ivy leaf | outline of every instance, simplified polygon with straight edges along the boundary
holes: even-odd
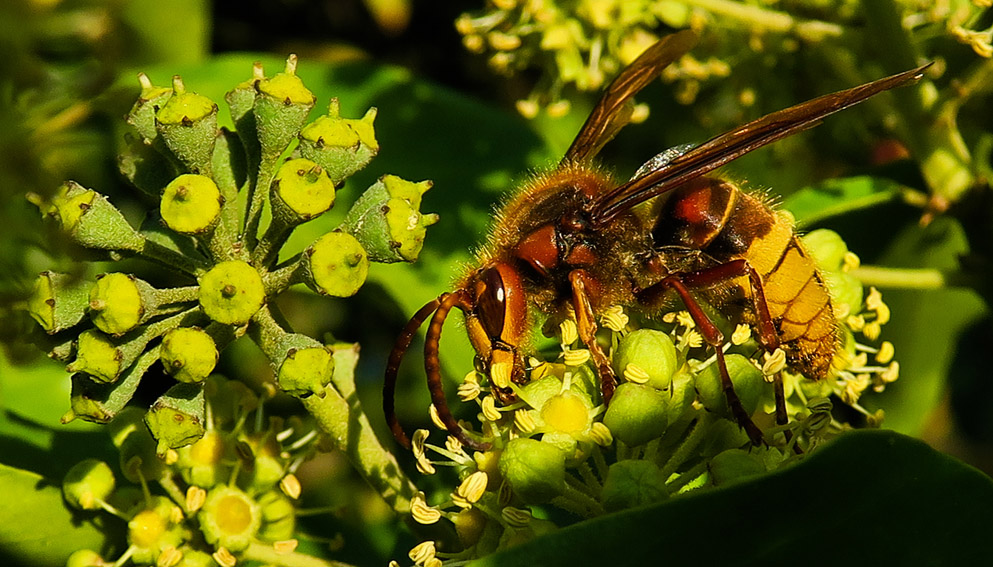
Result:
[[[860,431],[844,435],[799,464],[776,473],[723,488],[694,493],[656,505],[609,515],[573,526],[472,563],[474,567],[514,565],[610,565],[615,566],[668,565],[732,565],[736,567],[796,564],[813,565],[841,565],[853,562],[868,565],[952,565],[985,564],[993,554],[993,480],[978,471],[911,438],[887,431]]]
[[[864,176],[850,177],[825,180],[817,185],[803,188],[785,198],[782,206],[791,212],[797,220],[798,227],[813,226],[830,218],[891,201],[899,196],[904,187],[891,179]]]
[[[61,488],[35,473],[0,464],[0,494],[5,495],[0,501],[0,563],[7,565],[64,565],[70,554],[79,549],[101,550],[106,546],[105,534],[82,515],[67,508],[63,500]]]

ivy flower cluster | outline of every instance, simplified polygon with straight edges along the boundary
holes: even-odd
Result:
[[[755,447],[731,415],[715,359],[686,310],[667,313],[658,320],[637,322],[618,305],[600,314],[602,344],[609,349],[612,367],[620,380],[609,406],[604,406],[589,350],[579,341],[574,319],[559,322],[555,336],[558,344],[547,359],[532,357],[528,384],[509,384],[517,398],[504,406],[489,388],[497,380],[472,370],[457,390],[460,400],[478,407],[476,419],[461,424],[494,448],[469,454],[452,435],[441,445],[431,443],[429,430],[420,430],[413,435],[412,448],[419,472],[432,475],[441,467],[453,468],[459,480],[449,494],[432,498],[421,492],[412,503],[413,519],[425,525],[447,520],[454,525],[463,546],[459,551],[439,550],[435,541],[425,541],[410,551],[410,558],[418,567],[478,558],[560,527],[548,517],[588,517],[674,498],[687,491],[727,485],[786,466],[851,426],[832,411],[837,403],[858,407],[859,395],[870,386],[879,391],[899,375],[890,342],[878,343],[879,329],[888,320],[888,310],[875,289],[863,301],[862,284],[848,273],[858,262],[835,232],[820,229],[803,238],[829,282],[843,344],[827,380],[811,381],[787,368],[784,351],[765,353],[746,324],[733,325],[723,348],[732,382],[746,412],[765,433],[765,445]],[[789,424],[777,426],[772,381],[780,373],[785,381]],[[565,516],[548,515],[549,506],[570,513]],[[432,410],[434,424],[444,433],[446,429]]]
[[[133,406],[121,411],[108,430],[119,453],[124,484],[115,477],[111,465],[93,458],[79,462],[68,471],[62,486],[66,502],[75,509],[96,514],[105,513],[127,523],[127,546],[116,560],[102,557],[96,551],[83,549],[73,554],[67,563],[70,567],[97,566],[131,562],[138,565],[234,566],[239,560],[256,559],[272,564],[293,564],[297,562],[295,531],[300,485],[294,472],[315,451],[319,436],[313,425],[298,418],[284,419],[265,416],[263,400],[241,383],[212,375],[205,383],[207,416],[204,436],[192,444],[157,456],[157,442],[142,422],[144,412]]]
[[[254,66],[251,77],[226,94],[235,130],[218,127],[218,104],[206,97],[189,91],[178,75],[170,87],[158,87],[140,74],[141,93],[127,118],[132,130],[119,160],[121,172],[155,205],[137,229],[104,195],[69,181],[49,200],[31,196],[47,220],[70,241],[103,259],[141,258],[166,267],[168,282],[145,281],[128,272],[107,272],[93,279],[48,271],[38,277],[27,309],[49,337],[52,357],[65,361],[72,376],[71,408],[63,418],[109,423],[123,413],[147,370],[158,361],[176,382],[145,414],[145,422],[156,440],[158,455],[192,444],[208,433],[203,384],[213,371],[220,350],[246,333],[270,360],[280,390],[299,397],[328,395],[335,366],[331,348],[313,338],[287,329],[272,300],[293,285],[302,283],[321,295],[345,297],[355,294],[367,277],[370,262],[414,261],[421,250],[426,227],[437,220],[437,215],[422,215],[418,209],[431,182],[411,182],[392,175],[383,176],[354,201],[343,222],[294,255],[280,252],[293,230],[329,211],[346,179],[369,163],[379,150],[373,125],[375,108],[358,120],[341,117],[337,100],[332,100],[326,114],[307,122],[317,99],[296,74],[297,57],[290,55],[284,71],[268,78],[260,64]]]
[[[490,67],[500,74],[511,74],[526,69],[538,69],[541,77],[529,95],[517,102],[517,110],[530,119],[544,109],[550,117],[559,117],[569,112],[570,104],[564,89],[571,87],[583,92],[596,92],[668,29],[705,29],[724,38],[676,61],[663,74],[664,81],[674,84],[675,99],[682,104],[693,104],[704,85],[729,76],[732,70],[768,67],[770,55],[795,53],[802,45],[835,40],[864,25],[861,3],[849,0],[790,2],[712,0],[702,1],[678,0],[489,0],[485,9],[463,14],[455,23],[467,50],[486,55]],[[908,32],[926,38],[945,34],[972,48],[979,56],[989,58],[992,53],[993,27],[985,27],[984,14],[990,3],[986,0],[967,2],[934,2],[915,0],[902,0],[896,3]],[[733,89],[721,90],[715,120],[728,113],[727,104],[734,99],[741,108],[754,105],[759,92],[737,84]],[[634,117],[647,117],[647,107],[640,106]]]

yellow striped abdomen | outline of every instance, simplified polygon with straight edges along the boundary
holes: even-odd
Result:
[[[773,212],[752,197],[742,194],[744,198],[752,200],[776,219],[768,233],[753,240],[741,257],[747,260],[762,278],[765,297],[771,317],[779,331],[781,346],[786,353],[788,363],[809,378],[820,379],[826,376],[839,345],[836,323],[830,296],[826,284],[811,258],[804,249],[794,230],[790,220]]]

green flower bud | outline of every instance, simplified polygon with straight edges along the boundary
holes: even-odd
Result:
[[[766,472],[765,464],[760,456],[738,449],[730,449],[715,455],[708,466],[711,482],[717,486],[731,484]]]
[[[694,376],[687,371],[680,371],[673,376],[667,412],[669,417],[669,428],[682,420],[692,420],[694,416],[692,409],[693,402],[696,398],[696,392],[694,386]]]
[[[241,131],[240,124],[243,118],[251,115],[257,93],[257,84],[261,81],[265,79],[263,67],[260,62],[255,62],[253,66],[253,74],[252,78],[240,83],[225,95],[225,99],[230,109],[232,120],[238,129]]]
[[[259,505],[246,494],[237,488],[221,484],[210,489],[205,502],[198,514],[201,530],[207,543],[215,547],[223,547],[234,553],[244,550],[253,540],[261,525],[262,515]]]
[[[650,386],[626,382],[618,386],[604,416],[603,421],[615,438],[632,447],[641,445],[661,436],[665,431],[669,423],[668,410],[669,395]]]
[[[211,161],[216,138],[219,132],[217,124],[217,105],[207,97],[186,91],[182,80],[178,75],[173,77],[173,89],[174,93],[156,113],[156,127],[159,134],[176,157],[192,172],[207,175],[211,174]]]
[[[158,198],[162,188],[175,177],[175,166],[167,155],[163,154],[159,149],[160,143],[151,143],[132,135],[125,135],[124,142],[118,149],[117,162],[118,168],[122,175],[134,186],[147,195]]]
[[[592,402],[588,397],[582,396],[572,391],[564,391],[547,399],[540,409],[540,417],[545,426],[552,432],[564,434],[570,436],[575,436],[586,432],[592,424]]]
[[[87,421],[99,423],[107,423],[114,419],[126,406],[133,396],[141,377],[142,372],[134,372],[130,371],[124,374],[123,380],[110,384],[94,381],[90,376],[81,373],[75,374],[71,377],[71,391],[70,400],[71,408],[62,419],[62,423],[67,423],[78,417]]]
[[[45,216],[57,220],[61,229],[76,243],[88,248],[107,250],[123,250],[139,252],[144,248],[144,237],[133,229],[121,213],[102,195],[94,191],[87,189],[72,181],[68,181],[60,187],[57,193],[50,202],[39,206]]]
[[[335,188],[334,184],[319,165],[307,159],[293,159],[285,162],[278,171],[271,186],[271,202],[274,214],[288,224],[293,225],[315,218],[331,208],[335,199]]]
[[[422,248],[427,226],[436,223],[439,217],[435,214],[422,215],[419,211],[422,195],[432,186],[430,181],[415,183],[390,175],[385,175],[367,189],[351,208],[340,228],[353,234],[368,252],[371,261],[387,263],[401,261],[414,262]]]
[[[186,174],[177,177],[164,188],[160,203],[160,213],[164,222],[170,229],[183,234],[202,234],[213,228],[219,219],[223,200],[219,189],[212,179],[204,175]]]
[[[205,401],[203,388],[198,385],[181,383],[173,386],[155,402],[145,415],[144,420],[150,432],[158,441],[156,453],[161,456],[168,450],[189,445],[202,438],[205,432]]]
[[[736,422],[726,419],[710,420],[705,437],[698,452],[702,457],[712,457],[729,449],[752,446],[747,434]]]
[[[219,263],[200,278],[200,305],[205,314],[213,320],[223,324],[240,325],[246,324],[265,302],[265,292],[261,276],[258,271],[246,262],[233,260]]]
[[[732,354],[726,356],[726,362],[735,392],[741,401],[746,413],[750,415],[756,411],[765,385],[761,371],[747,358],[741,355]],[[718,366],[715,362],[696,375],[695,386],[701,402],[708,410],[723,418],[730,418],[731,414],[722,385]]]
[[[838,271],[825,271],[821,273],[829,290],[832,301],[832,306],[836,315],[844,316],[857,314],[861,311],[864,291],[862,282],[850,273]]]
[[[94,510],[99,509],[116,487],[113,473],[107,464],[96,459],[86,459],[74,465],[67,473],[62,484],[63,495],[70,506],[84,510]]]
[[[110,563],[104,561],[102,557],[95,551],[87,549],[82,549],[74,552],[70,555],[66,563],[66,567],[104,567]]]
[[[191,383],[202,382],[213,370],[217,362],[219,354],[215,341],[209,333],[198,327],[180,327],[170,331],[163,336],[160,358],[166,371],[180,382]]]
[[[467,548],[471,547],[479,541],[489,523],[488,518],[485,513],[475,507],[463,508],[452,520],[455,526],[456,532],[462,545]]]
[[[500,458],[499,467],[502,476],[510,485],[516,494],[529,503],[544,503],[561,494],[565,487],[565,454],[553,445],[529,438],[517,438],[509,441]]]
[[[263,349],[272,362],[276,372],[277,382],[282,390],[293,396],[304,397],[314,394],[323,395],[324,388],[330,383],[334,368],[334,359],[330,348],[305,335],[299,334],[288,334],[278,340],[275,345],[263,345]]]
[[[806,250],[813,258],[816,264],[821,270],[830,271],[836,271],[840,270],[848,250],[847,245],[838,233],[828,229],[818,229],[804,235],[801,239]]]
[[[641,460],[623,460],[610,465],[607,477],[604,482],[600,499],[606,511],[616,511],[656,502],[663,500],[667,497],[665,485],[666,479],[662,477],[662,473],[658,466],[653,462]]]
[[[211,555],[203,551],[185,546],[178,549],[182,554],[182,559],[173,567],[216,567],[218,564]]]
[[[144,281],[125,273],[108,273],[97,276],[97,281],[90,291],[89,298],[90,317],[96,327],[107,334],[118,336],[137,327],[143,320],[149,305],[155,307],[154,288]]]
[[[366,251],[355,237],[343,232],[330,232],[319,238],[304,251],[303,264],[306,281],[311,289],[321,294],[339,297],[347,297],[355,294],[364,283],[368,275],[369,261]]]
[[[262,519],[262,526],[258,536],[264,541],[283,541],[295,538],[296,510],[292,501],[278,490],[270,490],[258,498],[258,503],[261,509]]]
[[[633,365],[648,377],[648,384],[655,388],[662,390],[667,390],[671,384],[673,375],[678,367],[679,363],[674,344],[670,337],[664,332],[652,329],[638,329],[622,337],[612,358],[612,364],[617,375],[624,376],[629,365]]]
[[[111,441],[118,447],[120,467],[124,477],[131,482],[138,483],[145,481],[156,481],[171,472],[163,460],[156,453],[157,443],[149,431],[144,421],[145,411],[135,406],[130,406],[120,412],[111,424]]]
[[[279,483],[286,473],[286,466],[280,456],[281,448],[272,435],[264,433],[242,437],[239,451],[250,454],[252,465],[248,470],[243,470],[239,480],[239,486],[245,486],[254,493],[260,493],[271,489]]]
[[[120,376],[122,371],[136,359],[142,350],[134,348],[135,340],[127,341],[113,338],[97,329],[89,329],[80,333],[77,342],[77,358],[66,367],[68,372],[81,372],[87,374],[97,381],[107,383],[114,383]]]
[[[327,114],[320,117],[300,131],[299,151],[302,157],[309,159],[321,165],[335,184],[339,184],[369,163],[378,152],[379,146],[375,136],[373,125],[377,109],[372,108],[359,120],[341,118],[338,99],[332,99]]]
[[[184,540],[184,531],[181,525],[173,521],[177,516],[182,517],[181,510],[165,496],[153,496],[151,506],[137,513],[128,523],[128,542],[131,546],[132,555],[131,560],[136,564],[155,564],[162,551],[169,548],[178,548]]]
[[[299,77],[295,75],[297,60],[296,55],[290,55],[287,60],[285,70],[270,79],[261,79],[256,82],[258,92],[253,109],[261,151],[264,160],[274,159],[281,154],[300,131],[316,101],[315,95],[305,87]]]
[[[185,481],[190,484],[203,487],[213,486],[222,478],[229,474],[229,469],[223,462],[229,444],[226,438],[215,430],[207,430],[203,437],[192,444],[181,448],[177,450],[178,457],[176,466],[180,471]]]
[[[132,125],[144,141],[143,145],[147,145],[158,136],[155,124],[155,113],[166,104],[173,94],[172,89],[165,87],[158,87],[154,86],[148,76],[139,72],[138,79],[142,89],[140,95],[126,118],[127,122]]]
[[[36,278],[32,292],[27,301],[27,308],[30,315],[49,335],[73,327],[83,319],[89,298],[89,293],[92,283],[72,275],[45,271]]]

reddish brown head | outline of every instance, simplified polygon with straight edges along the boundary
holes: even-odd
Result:
[[[398,338],[387,365],[384,389],[384,412],[394,436],[401,445],[409,447],[410,441],[397,420],[394,407],[396,378],[400,363],[418,328],[430,317],[424,348],[425,370],[433,404],[449,432],[465,445],[478,450],[486,450],[489,445],[469,437],[455,419],[448,406],[441,377],[439,347],[444,322],[453,307],[463,310],[470,341],[489,372],[494,386],[508,388],[510,381],[523,382],[525,373],[520,347],[526,326],[527,302],[520,274],[514,266],[500,261],[492,261],[470,274],[455,292],[443,294],[420,309],[410,320]]]

